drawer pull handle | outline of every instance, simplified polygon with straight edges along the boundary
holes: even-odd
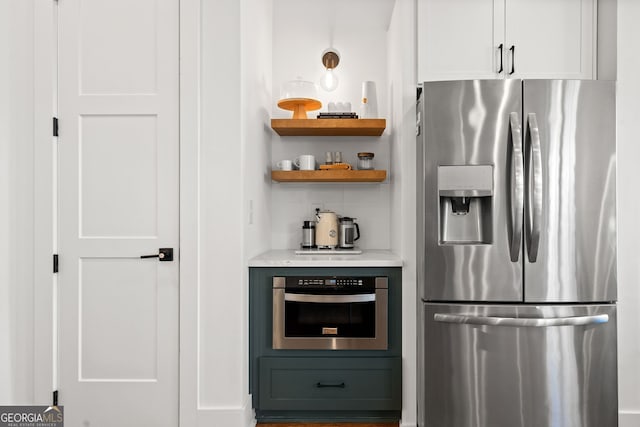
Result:
[[[345,388],[345,384],[344,382],[340,383],[333,383],[335,384],[328,383],[324,383],[318,382],[316,385],[317,388]]]

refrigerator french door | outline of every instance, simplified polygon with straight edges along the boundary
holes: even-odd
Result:
[[[424,83],[418,103],[418,284],[422,302],[419,325],[419,425],[431,427],[546,427],[594,427],[617,425],[616,326],[615,113],[614,82],[551,80],[492,80]]]

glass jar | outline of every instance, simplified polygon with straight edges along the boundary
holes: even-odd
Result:
[[[374,153],[366,152],[360,152],[357,154],[358,158],[358,166],[357,166],[359,170],[371,170],[375,167],[373,167],[373,163]]]

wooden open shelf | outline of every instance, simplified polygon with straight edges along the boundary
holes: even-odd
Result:
[[[273,170],[271,173],[272,180],[280,182],[383,182],[386,178],[386,170],[303,170],[287,171]]]
[[[386,119],[271,119],[271,125],[272,129],[281,136],[380,136],[384,132],[386,125]]]

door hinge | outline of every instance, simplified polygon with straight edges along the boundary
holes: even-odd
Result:
[[[53,273],[58,273],[59,269],[59,259],[58,254],[54,254],[53,257]]]
[[[58,391],[56,390],[53,391],[52,406],[58,406]]]
[[[59,137],[59,128],[58,119],[57,117],[53,117],[53,136],[57,137],[58,135]]]

